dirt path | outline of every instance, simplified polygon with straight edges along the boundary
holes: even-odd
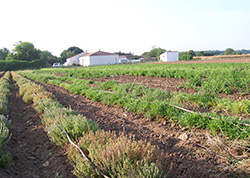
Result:
[[[12,122],[12,126],[10,130],[12,134],[11,139],[5,149],[12,153],[13,158],[12,163],[9,167],[4,169],[0,169],[0,178],[50,178],[59,177],[70,178],[74,178],[71,172],[73,168],[69,163],[63,149],[51,143],[49,139],[43,129],[43,125],[41,123],[41,115],[37,114],[31,105],[24,103],[21,97],[20,98],[18,87],[13,85],[13,89],[11,91],[9,99],[10,107],[10,113],[9,118]]]
[[[152,122],[143,116],[128,112],[123,109],[105,105],[99,102],[93,102],[86,97],[70,94],[69,92],[62,88],[48,84],[43,84],[43,86],[55,96],[57,100],[65,106],[70,107],[90,119],[98,123],[101,128],[107,131],[123,131],[128,135],[135,135],[136,140],[137,139],[150,141],[152,144],[157,145],[165,151],[168,162],[166,163],[169,167],[169,177],[214,177],[218,176],[223,178],[236,173],[230,173],[221,171],[216,165],[220,164],[215,155],[202,153],[200,145],[201,145],[207,140],[206,131],[202,130],[190,131],[180,128],[174,124],[166,121],[162,122],[156,121]]]

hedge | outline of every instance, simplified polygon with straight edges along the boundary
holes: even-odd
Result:
[[[0,59],[0,71],[10,71],[29,69],[39,69],[43,67],[46,67],[47,65],[48,64],[44,61],[38,59],[36,60],[30,61],[26,61],[10,60],[5,60],[1,61]]]

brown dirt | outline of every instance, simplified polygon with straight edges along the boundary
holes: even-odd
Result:
[[[108,131],[123,132],[128,135],[135,135],[135,138],[139,140],[146,140],[163,149],[166,155],[169,172],[169,177],[218,177],[228,177],[231,175],[238,176],[238,173],[234,172],[222,171],[222,168],[226,166],[224,160],[220,160],[215,154],[205,154],[201,147],[205,143],[207,139],[205,130],[198,130],[188,131],[188,130],[179,128],[176,124],[168,121],[151,121],[144,117],[144,116],[129,112],[121,108],[106,105],[99,102],[93,102],[86,97],[72,94],[60,87],[47,84],[42,84],[48,91],[52,92],[56,99],[66,107],[70,107],[90,119],[98,123],[101,129]]]
[[[12,154],[13,158],[11,165],[5,168],[0,168],[0,178],[54,178],[56,174],[65,178],[73,178],[75,177],[71,172],[73,169],[68,160],[63,149],[51,143],[49,139],[43,129],[43,125],[41,123],[41,115],[34,110],[31,105],[24,103],[22,99],[19,94],[18,87],[13,85],[13,89],[12,89],[9,97],[10,111],[9,119],[12,121],[12,127],[10,128],[10,132],[12,136],[8,144],[5,148],[5,151],[8,151]]]
[[[149,87],[156,88],[164,89],[171,93],[176,91],[177,92],[193,93],[197,92],[196,90],[192,89],[179,88],[177,87],[187,80],[183,79],[170,78],[156,77],[138,76],[124,75],[117,75],[119,76],[109,77],[101,77],[93,79],[91,80],[95,81],[104,82],[108,80],[114,80],[118,82],[119,83],[134,83],[140,85],[144,85]]]

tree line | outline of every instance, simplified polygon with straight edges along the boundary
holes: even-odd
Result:
[[[226,50],[222,51],[217,50],[201,51],[197,51],[191,50],[187,51],[179,52],[179,60],[192,60],[194,56],[206,56],[223,55],[235,55],[250,54],[250,50],[243,49],[241,50],[235,50],[231,48],[227,48]],[[141,55],[143,56],[147,59],[150,59],[155,58],[160,59],[160,55],[166,51],[168,50],[160,48],[153,47],[149,52],[145,52]]]
[[[82,52],[84,51],[78,47],[72,46],[74,47],[70,47],[67,49],[63,50],[59,57],[56,56],[47,50],[42,51],[36,48],[35,47],[32,43],[19,41],[14,45],[14,49],[10,51],[9,49],[5,48],[0,49],[0,61],[29,61],[40,60],[44,62],[49,65],[51,65],[54,63],[63,63],[67,60],[66,59]]]
[[[84,52],[81,48],[75,46],[69,47],[69,48],[62,51],[59,57],[58,57],[54,55],[50,52],[46,50],[43,51],[36,48],[35,47],[32,43],[19,41],[14,45],[14,49],[10,51],[9,49],[5,48],[0,49],[0,61],[29,61],[40,60],[47,64],[49,66],[50,66],[54,63],[64,63],[66,60],[68,58],[78,54]],[[179,60],[192,60],[194,56],[203,56],[224,55],[232,55],[239,54],[237,55],[245,54],[249,54],[250,50],[243,49],[241,50],[235,50],[231,48],[228,48],[224,51],[215,50],[203,51],[196,51],[192,50],[181,52],[179,52]],[[146,59],[150,59],[155,58],[160,59],[160,55],[166,51],[168,50],[161,48],[156,48],[154,45],[151,50],[142,54]],[[119,54],[122,53],[123,52],[119,52]]]

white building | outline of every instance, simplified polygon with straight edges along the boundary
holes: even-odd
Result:
[[[66,66],[75,65],[82,65],[80,62],[79,57],[83,56],[84,55],[89,54],[87,52],[83,52],[81,53],[80,53],[76,55],[66,59],[66,62],[62,65]]]
[[[118,62],[122,64],[124,63],[128,63],[128,60],[126,56],[124,55],[119,55],[119,57]]]
[[[79,58],[80,65],[85,66],[102,65],[117,64],[118,62],[119,56],[118,54],[110,53],[102,51],[97,51],[92,53],[86,54],[80,57]]]
[[[178,51],[167,51],[163,53],[160,55],[160,60],[164,62],[173,61],[179,61],[179,55]]]

